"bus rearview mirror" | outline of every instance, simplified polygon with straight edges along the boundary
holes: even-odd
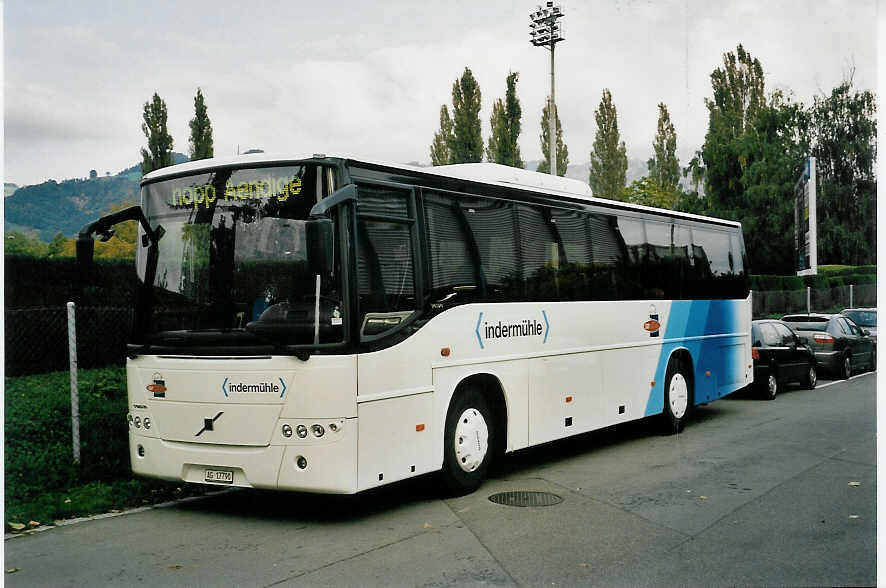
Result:
[[[320,219],[312,219],[306,222],[307,259],[311,274],[326,275],[333,272],[333,223],[331,219],[322,218]]]
[[[92,266],[94,253],[94,240],[90,237],[78,236],[75,242],[76,254],[76,261],[78,268],[82,271],[86,271]]]

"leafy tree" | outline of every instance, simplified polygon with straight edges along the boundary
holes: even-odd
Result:
[[[676,133],[665,104],[658,103],[659,115],[656,134],[653,144],[654,156],[647,162],[649,175],[659,187],[666,191],[676,194],[679,186],[680,170],[679,161],[676,155]]]
[[[851,75],[832,90],[830,96],[816,96],[809,112],[810,118],[809,137],[817,163],[818,259],[820,264],[833,263],[856,265],[876,263],[876,132],[876,96],[870,91],[860,92],[854,88]]]
[[[661,185],[655,177],[647,176],[634,181],[629,185],[623,189],[623,193],[620,199],[631,203],[660,208],[669,209],[675,209],[678,202],[680,193],[673,189]]]
[[[765,106],[764,77],[761,63],[739,44],[735,53],[727,52],[723,57],[723,67],[715,69],[711,76],[713,98],[704,100],[709,111],[709,125],[702,151],[706,181],[705,192],[711,196],[715,210],[736,210],[742,201],[743,186],[739,180],[749,162],[739,157],[737,141],[743,136],[759,110]]]
[[[543,173],[550,173],[550,128],[549,124],[550,108],[550,101],[548,98],[543,109],[541,120],[541,132],[540,139],[543,156],[537,167],[537,171]],[[563,133],[561,124],[558,113],[555,116],[555,128],[557,160],[557,176],[565,176],[569,162],[568,155],[568,148],[563,141]]]
[[[753,272],[765,274],[784,274],[794,272],[794,186],[799,175],[808,146],[802,136],[808,118],[801,104],[792,102],[779,91],[771,96],[767,105],[758,108],[745,134],[735,142],[736,154],[744,169],[739,179],[740,200],[733,201],[736,207],[726,210],[718,209],[716,215],[733,218],[742,222],[746,244]]]
[[[48,251],[48,245],[36,237],[19,231],[5,232],[4,239],[4,255],[17,255],[35,257],[42,257],[46,255]]]
[[[506,83],[507,87],[504,103],[500,98],[494,103],[491,120],[491,135],[488,140],[487,153],[487,160],[493,162],[520,168],[525,167],[519,150],[518,140],[521,130],[521,120],[522,112],[519,100],[516,94],[516,83],[520,74],[516,72],[512,72],[507,76]]]
[[[483,154],[483,144],[479,114],[481,106],[481,92],[479,86],[470,69],[466,67],[462,76],[454,82],[452,90],[453,112],[453,131],[449,148],[452,163],[481,162]]]
[[[92,169],[89,173],[89,178],[92,179],[96,179],[98,175],[96,170]]]
[[[608,88],[603,90],[602,100],[595,114],[597,129],[590,158],[590,164],[589,183],[595,196],[605,198],[620,199],[625,183],[627,165],[626,146],[619,136],[616,107],[612,102],[611,94]]]
[[[703,161],[703,154],[701,150],[697,150],[686,168],[683,168],[683,178],[689,178],[696,194],[701,194],[698,187],[704,182],[705,169]]]
[[[162,168],[172,164],[172,153],[173,141],[167,130],[167,106],[155,91],[152,101],[144,103],[142,130],[148,140],[148,149],[141,148],[142,160],[141,169],[143,176],[153,170]]]
[[[50,257],[57,257],[62,255],[64,250],[65,246],[67,240],[61,232],[57,232],[54,236],[48,247],[47,254]]]
[[[195,111],[195,115],[189,123],[191,132],[189,141],[190,149],[190,160],[196,160],[210,158],[214,155],[212,128],[202,92],[199,86],[194,100]]]
[[[449,147],[454,141],[453,132],[453,123],[449,115],[447,106],[443,104],[440,110],[440,130],[434,134],[434,138],[430,148],[431,164],[434,166],[452,164],[452,157]]]

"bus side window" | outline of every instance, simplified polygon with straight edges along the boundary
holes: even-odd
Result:
[[[618,229],[627,254],[619,261],[617,274],[618,284],[618,298],[632,300],[647,298],[645,269],[647,257],[647,248],[643,221],[636,218],[620,216],[618,220]]]
[[[516,205],[520,237],[519,248],[522,273],[525,288],[523,299],[530,301],[543,301],[560,300],[559,275],[561,266],[566,260],[561,258],[560,244],[556,232],[556,224],[550,214],[540,208],[523,205]]]
[[[481,294],[480,281],[471,248],[466,221],[455,199],[426,191],[424,199],[425,221],[428,237],[428,247],[430,254],[430,302],[432,311],[440,311],[455,305],[473,301]]]
[[[591,276],[592,246],[589,233],[589,214],[582,212],[557,209],[551,209],[551,218],[562,242],[565,260],[560,260],[559,269],[557,277],[561,300],[589,300],[592,296],[590,280]]]
[[[380,334],[396,327],[416,310],[414,270],[410,224],[406,217],[407,203],[405,194],[389,191],[381,199],[367,189],[361,189],[360,196],[363,202],[358,201],[357,238],[357,283],[361,321],[361,335],[365,337]],[[365,219],[359,215],[367,213],[379,216]],[[402,214],[404,218],[401,222],[396,218]]]
[[[459,198],[459,207],[463,213],[477,246],[486,282],[486,300],[493,302],[513,301],[522,298],[522,275],[518,257],[516,225],[512,202],[475,197]]]
[[[682,299],[683,254],[686,250],[675,243],[675,238],[679,238],[674,224],[648,220],[645,223],[647,239],[648,257],[647,270],[645,274],[648,281],[646,289],[648,297],[658,299]]]
[[[588,236],[591,247],[591,268],[589,272],[589,289],[586,300],[609,300],[618,299],[622,296],[618,274],[626,256],[626,251],[624,241],[618,231],[618,225],[617,216],[591,213],[587,215]]]

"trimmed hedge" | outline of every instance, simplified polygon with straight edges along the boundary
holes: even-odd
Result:
[[[95,259],[95,266],[88,276],[81,276],[74,258],[40,258],[25,256],[5,256],[5,308],[62,307],[69,301],[76,301],[79,305],[121,307],[131,307],[134,302],[138,283],[135,270],[135,262],[130,259]],[[82,292],[77,291],[83,284]]]
[[[825,271],[817,275],[807,276],[750,275],[751,289],[755,291],[786,291],[799,290],[808,287],[815,289],[823,289],[854,285],[862,285],[877,284],[876,266],[858,266]]]

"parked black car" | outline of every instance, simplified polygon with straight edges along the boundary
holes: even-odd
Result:
[[[863,329],[867,329],[875,342],[877,338],[877,308],[850,308],[842,310],[840,314],[849,317],[857,325]]]
[[[811,389],[815,387],[817,382],[817,364],[813,350],[784,322],[777,320],[757,320],[752,322],[752,352],[754,371],[754,382],[761,397],[768,400],[774,399],[782,385],[792,382],[799,382],[804,388]]]
[[[848,317],[840,314],[796,314],[784,316],[782,320],[790,325],[812,348],[819,365],[844,379],[848,379],[854,370],[865,369],[876,369],[876,345],[868,330],[860,327]]]

